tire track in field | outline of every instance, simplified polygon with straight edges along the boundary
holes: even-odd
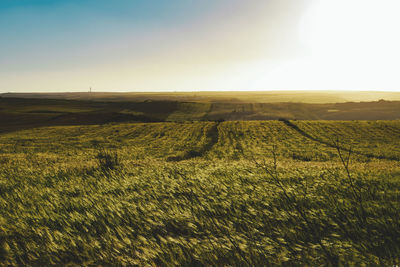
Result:
[[[298,127],[298,126],[294,124],[288,120],[284,119],[279,119],[289,127],[296,131],[303,136],[311,140],[335,149],[339,148],[336,145],[312,136]],[[398,161],[400,157],[393,156],[389,156],[379,155],[379,156],[372,154],[368,153],[364,153],[359,151],[352,150],[344,147],[339,146],[340,150],[353,153],[358,155],[365,156],[365,157],[379,159],[394,160]]]
[[[219,133],[218,126],[219,126],[221,122],[215,122],[206,133],[206,140],[210,140],[204,144],[201,148],[197,149],[193,149],[186,151],[185,151],[183,155],[173,156],[167,158],[167,161],[178,161],[187,160],[198,157],[202,157],[203,156],[208,152],[218,143],[219,137]]]

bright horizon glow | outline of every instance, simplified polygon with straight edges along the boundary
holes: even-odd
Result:
[[[279,90],[400,91],[400,37],[398,33],[400,18],[397,14],[400,9],[399,0],[271,0],[267,1],[213,0],[194,1],[178,0],[165,1],[161,0],[136,1],[76,0],[3,0],[0,4],[0,92],[62,92],[87,91],[90,86],[96,91],[124,92],[129,91],[242,91]]]

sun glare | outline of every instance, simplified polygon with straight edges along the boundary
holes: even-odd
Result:
[[[375,1],[369,0],[365,1],[357,0],[345,1],[347,0],[329,1],[315,1],[305,14],[300,24],[299,35],[305,50],[305,59],[302,59],[300,65],[303,64],[303,70],[313,71],[317,80],[322,78],[328,86],[327,77],[337,76],[336,81],[332,81],[332,86],[341,89],[379,89],[394,90],[398,89],[400,84],[397,77],[400,59],[400,37],[398,33],[398,28],[400,24],[400,18],[397,13],[400,8],[400,2],[393,0]],[[316,85],[321,87],[318,83],[324,83],[315,81]],[[291,62],[292,66],[300,63]]]

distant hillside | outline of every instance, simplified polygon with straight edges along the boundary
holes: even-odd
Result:
[[[88,92],[82,93],[5,93],[0,96],[7,98],[31,98],[54,99],[77,100],[114,101],[132,101],[139,102],[148,100],[157,101],[178,101],[201,102],[235,102],[258,103],[276,103],[285,102],[308,103],[318,103],[322,104],[329,103],[362,102],[378,101],[382,99],[388,101],[400,101],[400,92],[354,92],[332,91],[268,91],[246,92],[243,91],[239,92],[166,92],[148,93],[142,92],[120,93],[103,92],[89,93]]]
[[[27,128],[33,128],[43,126],[68,125],[90,125],[117,122],[136,122],[195,121],[270,120],[285,119],[294,120],[400,120],[400,101],[395,101],[353,102],[326,104],[294,103],[290,102],[274,103],[252,103],[236,101],[205,102],[197,102],[164,100],[126,101],[122,102],[110,101],[95,101],[81,100],[10,98],[0,98],[0,132],[4,132]]]

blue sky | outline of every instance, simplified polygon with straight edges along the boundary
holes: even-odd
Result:
[[[0,34],[2,40],[0,46],[2,58],[10,65],[1,65],[2,69],[38,69],[50,67],[57,67],[56,62],[50,59],[55,58],[68,65],[71,61],[80,60],[74,56],[83,56],[100,47],[117,45],[123,42],[129,42],[135,47],[135,38],[140,39],[143,32],[155,30],[159,27],[165,28],[178,26],[193,18],[197,13],[204,12],[207,8],[207,4],[187,4],[191,1],[154,1],[124,0],[113,1],[95,0],[70,0],[66,1],[58,0],[1,0],[0,5]],[[195,8],[195,12],[188,12],[190,8]]]
[[[395,0],[336,0],[200,0],[0,0],[0,92],[15,91],[86,91],[90,86],[100,91],[149,91],[236,90],[399,90],[400,86],[397,76],[399,69],[400,54],[397,47],[400,43],[396,29],[400,26],[400,20],[395,12],[400,6]]]

